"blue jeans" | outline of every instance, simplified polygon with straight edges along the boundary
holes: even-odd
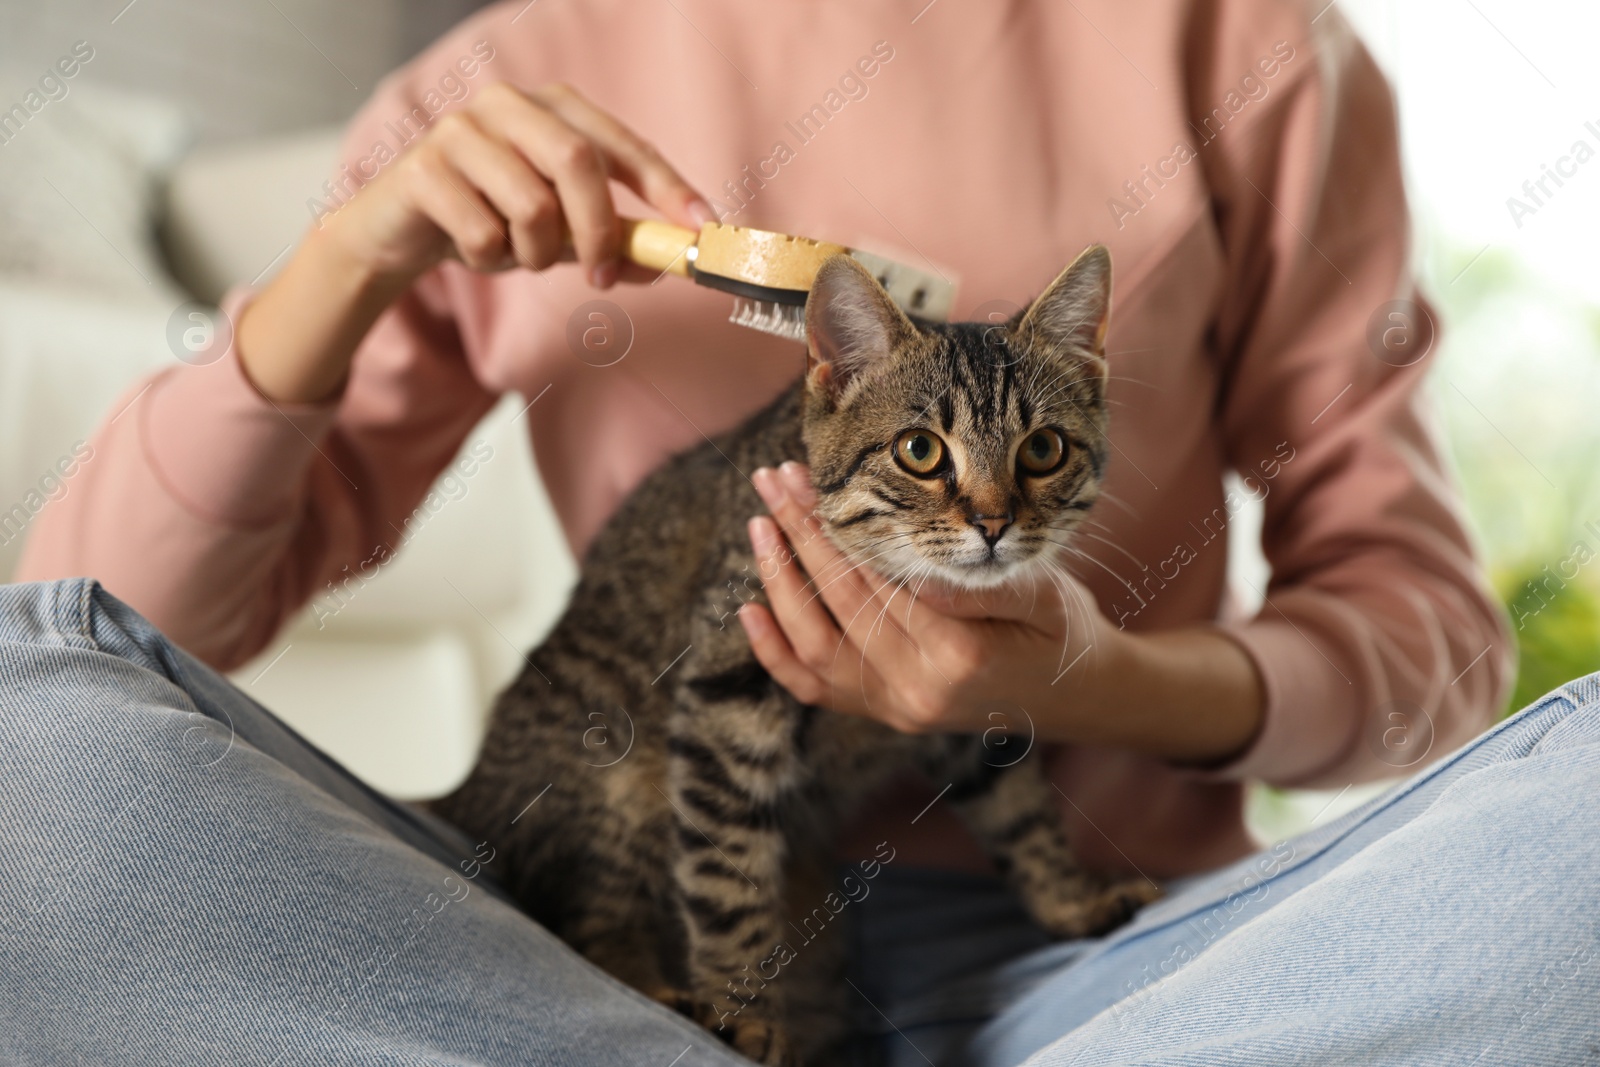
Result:
[[[509,905],[493,881],[486,849],[364,787],[242,693],[185,654],[91,581],[0,587],[0,1059],[7,1063],[637,1064],[654,1067],[744,1063],[707,1034],[610,979]],[[1106,940],[1049,945],[991,880],[886,868],[843,912],[858,950],[853,980],[863,1021],[879,1032],[862,1049],[896,1064],[1600,1064],[1600,678],[1590,676],[1551,695],[1357,812],[1218,872],[1189,880]]]

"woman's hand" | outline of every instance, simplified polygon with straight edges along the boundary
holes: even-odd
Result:
[[[754,652],[773,677],[802,702],[872,718],[907,733],[1030,730],[1042,741],[1113,745],[1190,763],[1221,760],[1246,747],[1260,725],[1262,697],[1256,671],[1241,647],[1217,631],[1198,629],[1139,636],[1112,626],[1081,587],[1069,578],[1022,590],[967,593],[900,587],[850,563],[821,533],[806,467],[788,462],[778,471],[758,470],[752,478],[773,516],[751,519],[750,531],[770,608],[751,603],[738,612]]]
[[[995,725],[990,716],[1001,702],[1015,701],[1026,709],[1042,691],[1086,674],[1084,660],[1115,643],[1114,632],[1075,582],[1070,603],[1054,587],[976,594],[894,585],[866,568],[854,567],[820,531],[806,469],[787,463],[780,471],[758,470],[753,479],[773,515],[750,520],[751,535],[770,608],[751,603],[738,612],[756,655],[776,680],[803,702],[874,718],[906,733],[980,731]]]
[[[351,356],[378,315],[422,274],[446,258],[455,258],[474,270],[543,269],[564,256],[569,241],[592,284],[603,289],[620,279],[651,280],[649,272],[623,269],[621,228],[613,205],[610,180],[620,181],[673,222],[695,227],[716,217],[710,206],[646,141],[564,84],[525,93],[503,82],[484,87],[467,106],[439,117],[425,133],[309,235],[285,269],[247,309],[237,329],[240,360],[257,388],[274,401],[317,402],[336,394],[348,373]]]
[[[671,220],[694,228],[716,218],[709,205],[646,141],[570,87],[559,83],[525,93],[503,82],[486,86],[466,107],[443,115],[401,156],[327,223],[354,258],[374,273],[411,280],[449,255],[478,271],[497,271],[519,266],[538,271],[561,259],[569,228],[571,242],[592,283],[603,290],[616,281],[621,270],[621,232],[608,181],[619,181]]]

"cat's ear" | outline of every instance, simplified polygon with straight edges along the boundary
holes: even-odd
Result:
[[[1019,317],[1016,333],[1027,342],[1064,355],[1097,363],[1104,372],[1104,344],[1109,321],[1111,298],[1111,258],[1106,246],[1095,244],[1083,251]]]
[[[916,332],[914,326],[869,271],[849,256],[837,255],[826,261],[816,275],[806,303],[806,328],[808,351],[808,385],[833,396],[839,395],[856,376],[887,360],[894,350]]]

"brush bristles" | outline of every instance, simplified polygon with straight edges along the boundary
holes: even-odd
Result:
[[[792,340],[804,342],[806,338],[804,307],[767,301],[754,300],[746,297],[736,297],[729,322]]]

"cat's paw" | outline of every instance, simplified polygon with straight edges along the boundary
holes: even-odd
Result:
[[[695,1000],[688,990],[668,985],[662,985],[645,991],[647,996],[671,1010],[692,1019],[697,1018],[696,1005]]]
[[[793,1063],[786,1035],[776,1023],[753,1017],[726,1019],[714,1008],[706,1008],[696,1013],[704,1017],[701,1024],[735,1050],[748,1058],[768,1067],[792,1067]]]
[[[1162,896],[1162,890],[1147,879],[1137,878],[1112,883],[1088,895],[1057,902],[1047,913],[1035,916],[1050,934],[1059,939],[1076,939],[1104,934],[1126,923],[1140,908]]]

